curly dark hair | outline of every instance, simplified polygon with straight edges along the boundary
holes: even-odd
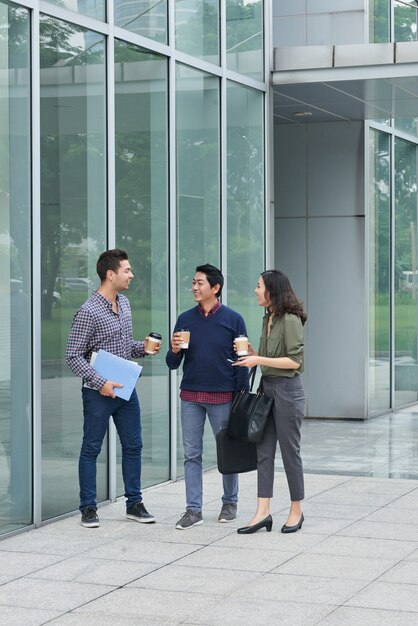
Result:
[[[270,304],[269,308],[271,312],[279,316],[289,313],[296,315],[301,319],[303,325],[307,319],[307,315],[303,307],[303,303],[294,292],[290,284],[288,277],[282,272],[278,270],[267,270],[261,273],[261,277],[265,285],[265,290],[270,299]]]

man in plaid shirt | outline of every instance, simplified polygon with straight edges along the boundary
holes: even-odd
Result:
[[[137,394],[135,388],[128,402],[116,396],[113,389],[124,386],[115,381],[107,380],[100,376],[90,364],[92,353],[101,349],[128,360],[145,356],[144,342],[133,340],[131,311],[128,299],[120,293],[128,289],[133,276],[126,252],[116,249],[103,252],[97,262],[97,272],[101,280],[101,285],[80,308],[74,316],[66,350],[66,361],[73,372],[83,380],[82,393],[84,421],[83,438],[79,461],[81,525],[91,528],[100,526],[96,503],[96,463],[107,429],[110,416],[112,416],[121,442],[122,452],[122,469],[126,499],[126,515],[128,519],[144,523],[155,522],[155,518],[148,513],[142,501],[141,484],[141,458],[142,444],[140,410]]]

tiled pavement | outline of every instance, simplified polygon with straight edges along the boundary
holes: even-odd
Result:
[[[306,474],[305,523],[302,530],[292,535],[281,535],[280,528],[286,518],[287,492],[283,473],[277,472],[273,531],[268,533],[263,530],[251,536],[237,535],[236,528],[250,520],[255,506],[255,472],[240,478],[239,516],[235,523],[218,524],[221,484],[218,472],[210,471],[204,475],[204,525],[185,531],[176,530],[173,526],[183,510],[184,483],[180,481],[146,490],[144,497],[147,508],[159,518],[155,525],[143,525],[125,520],[123,500],[99,508],[100,529],[82,528],[76,515],[0,541],[0,626],[32,626],[44,624],[73,626],[198,625],[260,624],[342,626],[418,626],[418,481],[382,478],[321,474]]]

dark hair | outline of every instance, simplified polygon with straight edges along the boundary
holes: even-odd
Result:
[[[196,267],[196,271],[205,274],[208,281],[211,287],[218,285],[221,286],[215,296],[219,297],[223,287],[224,282],[224,278],[220,270],[216,267],[210,264],[206,264]]]
[[[126,252],[122,250],[118,249],[113,249],[105,251],[100,255],[98,260],[96,266],[97,273],[102,281],[106,280],[106,276],[108,269],[116,273],[119,268],[121,261],[128,260],[128,256]]]
[[[270,301],[270,311],[277,315],[282,316],[286,313],[290,313],[299,317],[304,325],[307,319],[307,315],[303,307],[303,303],[294,292],[290,284],[288,277],[282,272],[278,270],[268,270],[260,273],[265,285],[266,296],[268,294]]]

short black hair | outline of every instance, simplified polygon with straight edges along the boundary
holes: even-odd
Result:
[[[128,256],[126,252],[120,249],[112,249],[103,252],[99,257],[96,266],[97,273],[102,282],[106,279],[107,271],[110,270],[116,273],[119,268],[121,261],[128,260]]]
[[[222,274],[220,269],[210,264],[206,264],[196,267],[195,271],[201,273],[205,274],[208,281],[211,287],[218,285],[221,286],[215,296],[220,297],[224,283],[224,278]]]

